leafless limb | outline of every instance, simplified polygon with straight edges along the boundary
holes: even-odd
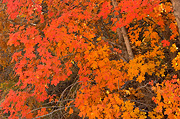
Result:
[[[56,101],[52,101],[44,104],[42,105],[46,105],[54,103],[60,103],[68,101],[71,101],[75,99],[64,99],[66,100]]]
[[[147,107],[149,107],[153,108],[150,104],[148,105],[144,103],[140,102],[136,100],[130,100],[130,101],[138,103]]]
[[[39,116],[32,119],[42,118],[50,115],[51,115],[56,112],[62,110],[66,108],[64,107],[62,108],[60,108],[53,111],[45,115]],[[74,105],[69,105],[71,106],[67,106],[70,107],[74,107]]]
[[[137,88],[137,90],[143,88],[144,88],[150,83],[147,83],[143,86],[141,86]]]
[[[77,84],[78,82],[79,84],[78,79],[76,82],[72,84],[67,87],[66,88],[61,94],[60,99],[61,100],[66,90],[71,87]]]
[[[125,84],[118,90],[122,90],[132,81],[134,80],[128,80],[130,81],[126,81]]]
[[[28,114],[41,109],[46,108],[52,108],[52,106],[48,106],[44,107],[42,107],[34,109],[27,113]],[[53,106],[54,107],[58,108],[63,106]]]

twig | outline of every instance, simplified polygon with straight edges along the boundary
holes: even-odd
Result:
[[[146,83],[145,85],[137,88],[137,90],[145,87],[150,83]]]
[[[63,109],[65,109],[65,107],[61,108],[60,108],[49,113],[45,115],[39,116],[31,119],[35,119],[45,117],[50,115],[54,113],[55,112],[59,111]],[[67,106],[70,107],[74,107],[74,105],[69,105],[71,106]]]
[[[109,44],[114,45],[121,49],[123,48],[119,45],[115,43],[105,39],[106,38],[102,38],[103,40],[109,43]],[[118,55],[123,61],[127,63],[128,62],[124,57],[119,54]],[[113,46],[111,47],[115,48]]]
[[[122,90],[132,81],[134,80],[128,80],[130,81],[126,81],[125,84],[118,90]]]
[[[44,105],[50,104],[53,103],[58,103],[62,102],[71,101],[75,99],[65,99],[67,100],[57,101],[53,101],[43,104]]]
[[[54,107],[50,106],[45,106],[47,107],[42,107],[34,109],[27,113],[28,114],[41,109],[44,108],[50,108],[59,107],[63,107],[61,106],[52,106]]]
[[[79,83],[77,80],[76,82],[72,84],[67,87],[66,88],[61,94],[60,99],[61,100],[66,90],[72,86],[76,85],[75,84]]]

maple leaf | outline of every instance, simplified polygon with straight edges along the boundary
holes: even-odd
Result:
[[[167,70],[168,74],[172,76],[175,71],[179,70],[179,55],[171,61],[173,66],[166,62],[168,55],[162,49],[162,47],[170,46],[170,41],[161,39],[166,36],[169,28],[170,30],[168,38],[173,39],[178,36],[176,20],[171,12],[172,8],[170,2],[163,2],[159,0],[123,0],[119,1],[95,0],[81,2],[68,0],[34,0],[3,0],[7,6],[5,10],[8,14],[10,20],[13,24],[10,25],[9,41],[4,43],[14,48],[5,47],[3,51],[11,50],[9,57],[16,61],[14,70],[19,79],[19,88],[16,84],[17,92],[12,93],[11,91],[5,100],[2,107],[10,115],[9,118],[18,118],[19,114],[23,116],[22,118],[32,118],[47,114],[46,108],[41,108],[45,102],[53,104],[51,101],[62,101],[67,104],[69,99],[75,98],[75,105],[80,111],[78,115],[91,118],[146,118],[145,113],[134,106],[143,107],[138,103],[134,104],[133,101],[137,102],[142,99],[143,103],[152,102],[151,95],[146,92],[143,87],[137,93],[127,89],[134,89],[148,80],[152,80],[151,85],[155,84],[155,80],[163,77],[167,78],[165,71]],[[164,82],[153,87],[153,91],[149,88],[148,90],[154,94],[158,94],[153,99],[157,106],[151,113],[152,118],[163,118],[162,113],[162,106],[166,109],[166,113],[171,118],[170,113],[167,112],[169,110],[175,114],[175,105],[179,104],[178,89],[178,79]],[[59,93],[56,92],[56,89],[62,91],[58,88],[65,88],[64,92],[68,91],[66,97],[59,97]],[[39,111],[26,116],[26,111],[30,111],[35,107],[41,107]],[[0,20],[0,34],[2,34],[1,29],[5,29],[6,23]],[[68,83],[71,87],[62,86],[60,81],[66,84],[66,79],[70,79]],[[147,95],[147,101],[143,101],[142,98],[139,93],[143,93],[143,95]],[[176,45],[172,45],[170,51],[176,53]],[[125,85],[127,80],[133,80],[132,85]],[[2,43],[9,35],[2,35]],[[134,58],[129,58],[132,48]],[[73,114],[73,108],[70,107],[69,114]],[[124,91],[131,96],[124,97]],[[3,14],[1,9],[0,16],[4,19]],[[125,27],[130,31],[127,34]],[[147,103],[147,108],[152,104]],[[168,69],[174,70],[169,73]],[[132,97],[135,93],[136,99]],[[1,63],[7,60],[0,60]],[[77,80],[80,84],[75,83]],[[54,90],[52,95],[51,89]],[[126,97],[129,101],[125,101]],[[39,102],[37,106],[35,102]],[[164,35],[161,37],[158,35]],[[57,86],[58,82],[60,86]],[[169,103],[172,103],[172,107]]]
[[[136,46],[140,46],[141,45],[141,41],[137,41],[135,42]]]
[[[73,113],[73,109],[71,108],[70,107],[69,114],[72,114]]]
[[[167,40],[163,40],[161,41],[163,45],[163,47],[165,47],[170,45],[170,42]]]
[[[94,61],[91,66],[93,69],[96,69],[98,66],[97,62],[95,61]]]

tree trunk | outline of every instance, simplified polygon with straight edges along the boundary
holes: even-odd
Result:
[[[129,58],[129,60],[133,60],[134,57],[133,54],[130,44],[129,39],[127,35],[127,33],[125,29],[125,27],[120,27],[122,28],[118,28],[117,31],[120,41],[122,36],[123,36],[127,51]],[[112,5],[113,3],[114,9],[117,5],[116,0],[112,0]],[[116,17],[119,21],[120,17],[120,16],[116,16]]]
[[[176,19],[179,33],[180,34],[180,0],[171,0],[174,11],[174,15]],[[179,43],[180,41],[180,36],[179,34],[178,40],[179,38]]]

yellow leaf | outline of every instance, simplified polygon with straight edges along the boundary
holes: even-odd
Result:
[[[96,41],[101,41],[101,37],[100,37],[96,39],[98,40]]]
[[[90,66],[94,69],[96,69],[98,67],[97,62],[92,62],[94,63]]]
[[[172,53],[176,52],[177,49],[175,44],[173,44],[171,48],[170,46],[170,50]]]
[[[107,89],[106,93],[109,94],[109,91]]]
[[[126,94],[129,95],[130,95],[130,91],[129,90],[125,90]]]

